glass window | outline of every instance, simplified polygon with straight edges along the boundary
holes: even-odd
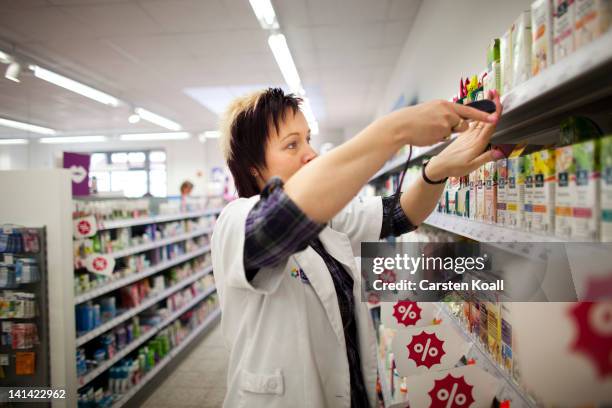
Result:
[[[93,170],[103,169],[106,168],[107,162],[107,155],[104,153],[95,153],[91,155],[91,158],[90,169]]]
[[[111,156],[111,162],[114,164],[122,164],[127,163],[128,159],[128,153],[123,152],[120,152],[116,153],[112,153]]]
[[[143,152],[131,152],[129,153],[128,154],[128,160],[131,166],[132,165],[136,165],[141,167],[144,166],[146,158],[146,154]]]
[[[151,170],[149,174],[150,174],[150,192],[153,196],[160,197],[165,197],[167,194],[167,176],[165,170]]]
[[[156,163],[161,163],[166,161],[166,153],[163,151],[151,151],[149,157],[151,162]]]
[[[90,182],[91,186],[91,180],[96,176],[97,192],[111,192],[110,185],[110,173],[105,171],[99,172],[89,172]]]

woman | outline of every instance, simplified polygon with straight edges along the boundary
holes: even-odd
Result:
[[[377,373],[375,332],[365,303],[360,301],[360,277],[354,258],[359,255],[360,243],[403,234],[413,229],[427,217],[434,208],[448,176],[463,176],[488,161],[502,157],[497,150],[484,152],[501,111],[498,97],[493,93],[498,109],[493,116],[464,106],[442,101],[431,102],[398,110],[375,121],[353,138],[318,159],[310,144],[310,129],[299,107],[301,100],[278,89],[268,89],[234,101],[227,112],[222,129],[225,156],[240,197],[228,205],[219,216],[212,239],[213,266],[222,310],[222,331],[231,348],[225,407],[375,407],[375,385]],[[407,189],[399,199],[375,197],[351,201],[372,176],[404,145],[425,146],[434,144],[450,136],[451,131],[464,133],[427,163],[422,178]]]

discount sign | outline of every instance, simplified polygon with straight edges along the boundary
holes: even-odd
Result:
[[[421,318],[421,309],[416,302],[408,301],[399,301],[393,306],[394,311],[393,315],[396,319],[398,324],[401,324],[405,326],[414,326]]]
[[[435,334],[423,332],[413,337],[411,343],[406,346],[409,352],[408,357],[416,363],[417,367],[422,366],[429,368],[436,364],[440,364],[441,359],[445,353],[443,348],[444,342],[438,338]]]
[[[90,272],[103,275],[110,276],[112,275],[115,265],[115,259],[111,256],[103,254],[92,254],[86,259],[85,263],[86,269]]]
[[[77,218],[73,220],[73,236],[78,239],[90,237],[94,236],[97,232],[97,226],[96,217],[92,216],[83,217]]]
[[[447,376],[439,380],[435,380],[433,388],[428,393],[431,399],[431,403],[430,408],[465,408],[469,407],[474,403],[474,399],[472,393],[473,386],[466,382],[464,376],[454,377],[449,373]]]

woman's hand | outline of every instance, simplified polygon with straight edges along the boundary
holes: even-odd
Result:
[[[494,149],[484,152],[496,127],[495,123],[473,122],[469,124],[469,129],[461,134],[443,150],[437,155],[431,159],[427,166],[426,171],[428,178],[435,180],[439,180],[447,177],[454,176],[459,177],[468,174],[487,162],[503,158],[503,153],[498,150]],[[496,103],[496,111],[493,115],[500,117],[502,112],[502,108],[499,96],[494,90],[488,96]]]
[[[387,115],[382,119],[390,121],[400,139],[400,144],[410,144],[416,146],[427,146],[435,144],[449,137],[452,132],[462,132],[468,129],[468,120],[473,120],[490,124],[495,124],[499,118],[498,114],[489,114],[470,107],[442,100],[438,100],[404,108]]]

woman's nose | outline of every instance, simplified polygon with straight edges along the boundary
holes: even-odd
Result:
[[[317,154],[315,150],[309,145],[308,146],[308,151],[303,157],[303,163],[305,164],[317,157]]]

